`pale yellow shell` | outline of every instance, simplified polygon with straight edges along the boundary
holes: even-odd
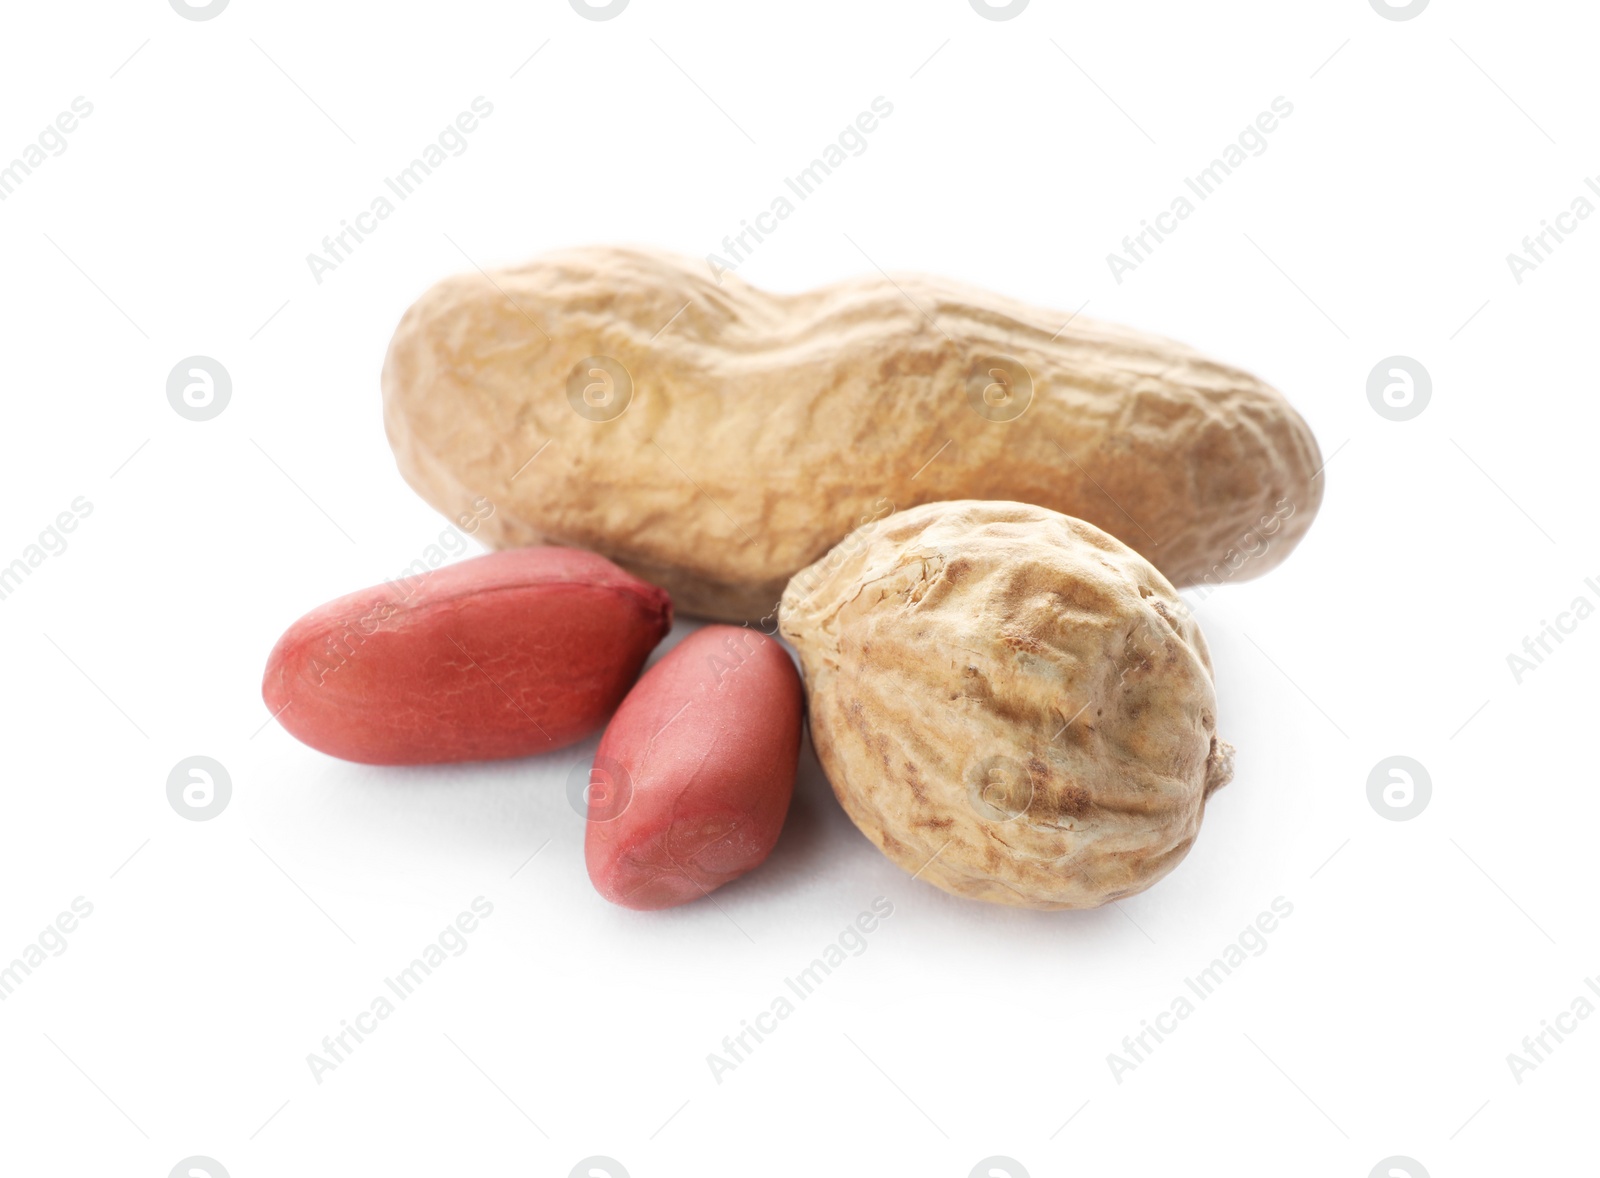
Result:
[[[1089,523],[1020,502],[963,501],[924,505],[865,525],[790,582],[783,599],[780,630],[801,654],[814,747],[842,805],[862,831],[901,868],[958,896],[1033,908],[1088,908],[1143,890],[1174,868],[1198,834],[1206,798],[1231,776],[1231,748],[1216,738],[1216,699],[1205,640],[1169,581],[1137,553]]]
[[[479,521],[477,536],[496,547],[555,543],[592,549],[671,592],[679,612],[727,620],[771,618],[786,582],[865,520],[934,500],[989,499],[1031,502],[1090,521],[1135,547],[1179,585],[1256,576],[1284,558],[1308,527],[1322,498],[1319,449],[1304,422],[1278,393],[1252,376],[1161,338],[1029,306],[940,278],[877,275],[795,295],[769,295],[696,263],[653,252],[598,247],[553,254],[516,269],[443,280],[409,309],[394,335],[383,373],[385,423],[404,478],[446,516]]]

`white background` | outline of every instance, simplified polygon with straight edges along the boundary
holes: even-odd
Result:
[[[0,1007],[0,1171],[164,1176],[181,1157],[208,1155],[237,1177],[363,1173],[565,1175],[581,1157],[614,1157],[631,1175],[967,1174],[980,1158],[1004,1154],[1032,1173],[1367,1175],[1381,1158],[1405,1154],[1435,1176],[1572,1171],[1592,1120],[1600,1019],[1588,1020],[1518,1084],[1505,1059],[1600,973],[1593,909],[1595,619],[1517,684],[1505,657],[1600,578],[1593,514],[1595,219],[1517,284],[1505,259],[1599,175],[1591,5],[1437,1],[1413,21],[1383,20],[1365,0],[1032,4],[1013,20],[983,20],[965,0],[787,4],[634,2],[615,20],[582,19],[565,0],[437,5],[235,0],[216,20],[184,20],[164,1],[7,5],[0,59],[0,162],[19,152],[80,94],[94,111],[0,207],[5,375],[0,563],[10,562],[79,495],[93,513],[0,607],[8,765],[0,848],[0,961],[18,954],[78,895],[94,912]],[[784,291],[883,269],[924,270],[1173,336],[1265,376],[1305,413],[1329,461],[1323,513],[1291,561],[1199,604],[1239,765],[1187,862],[1151,891],[1099,912],[1023,913],[956,900],[897,871],[842,816],[808,749],[787,831],[766,867],[701,904],[647,915],[611,908],[591,890],[563,780],[594,742],[538,760],[410,771],[345,765],[300,746],[271,721],[258,692],[265,655],[284,626],[321,601],[396,575],[448,527],[398,477],[381,428],[377,372],[397,317],[438,277],[571,244],[637,242],[704,257],[881,94],[895,111],[739,273]],[[495,113],[348,261],[317,284],[304,260],[480,94]],[[1105,259],[1280,94],[1295,111],[1217,194],[1119,285]],[[480,894],[495,912],[423,988],[318,1085],[307,1057]],[[895,915],[737,1070],[714,1082],[705,1059],[880,895]],[[1212,998],[1118,1084],[1106,1060],[1279,895],[1294,912]],[[1433,401],[1414,421],[1386,421],[1366,400],[1368,371],[1393,353],[1416,357],[1433,376]],[[1367,801],[1368,771],[1393,753],[1417,758],[1432,775],[1432,803],[1413,821],[1386,821]],[[185,421],[166,402],[167,372],[193,353],[218,358],[235,386],[219,418]],[[166,800],[168,770],[197,753],[228,767],[234,796],[217,819],[186,822]]]

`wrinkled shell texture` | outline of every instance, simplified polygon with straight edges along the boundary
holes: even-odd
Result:
[[[815,749],[840,801],[859,828],[900,867],[956,895],[1029,908],[1089,908],[1145,889],[1180,862],[1198,833],[1206,797],[1231,776],[1231,748],[1215,738],[1215,695],[1206,643],[1170,583],[1138,554],[1092,525],[1041,508],[1003,501],[929,504],[863,527],[791,583],[783,601],[781,630],[803,660]]]
[[[498,507],[479,535],[498,547],[551,543],[588,548],[670,591],[680,612],[731,621],[770,618],[787,581],[866,520],[934,500],[988,499],[1032,502],[1087,520],[1134,546],[1179,585],[1259,575],[1283,559],[1308,527],[1321,500],[1320,452],[1307,426],[1281,395],[1255,378],[1165,339],[1030,306],[939,278],[878,275],[794,295],[764,294],[728,272],[715,283],[704,264],[646,251],[590,247],[551,255],[516,269],[450,278],[425,293],[396,328],[383,373],[386,428],[403,476],[424,498],[453,519],[484,496]],[[574,408],[568,381],[594,355],[613,358],[625,368],[633,393],[620,417],[592,421]]]

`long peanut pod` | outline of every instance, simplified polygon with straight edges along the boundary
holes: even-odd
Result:
[[[764,294],[729,273],[714,281],[705,266],[655,252],[592,247],[549,255],[516,269],[440,281],[405,314],[383,369],[385,422],[402,474],[427,501],[454,518],[483,496],[497,506],[479,534],[497,547],[550,543],[587,548],[668,589],[683,613],[733,621],[770,618],[788,580],[862,524],[928,501],[966,499],[1019,500],[1085,519],[1132,546],[1179,586],[1255,576],[1281,561],[1309,527],[1322,498],[1319,449],[1307,425],[1280,394],[1254,377],[1155,336],[1040,309],[938,278],[873,276],[794,295]]]

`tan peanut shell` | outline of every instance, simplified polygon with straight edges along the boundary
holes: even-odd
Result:
[[[731,621],[770,618],[787,581],[865,520],[930,501],[983,498],[1034,503],[1087,520],[1132,545],[1179,585],[1257,575],[1281,561],[1308,528],[1322,497],[1319,449],[1306,424],[1278,393],[1252,376],[1161,338],[1033,307],[939,278],[873,276],[794,295],[764,294],[729,273],[713,282],[706,267],[654,252],[594,247],[549,255],[515,269],[450,277],[423,294],[397,327],[383,371],[385,424],[403,476],[429,503],[456,519],[485,497],[497,507],[477,534],[494,547],[558,544],[590,549],[670,591],[680,612]]]
[[[1232,747],[1217,739],[1212,671],[1204,639],[1169,581],[1139,555],[1090,523],[1020,503],[964,501],[928,504],[864,526],[791,581],[783,598],[780,629],[802,658],[815,751],[842,805],[856,824],[897,866],[956,895],[1040,909],[1093,907],[1142,890],[1172,870],[1197,836],[1207,796],[1231,778]]]

